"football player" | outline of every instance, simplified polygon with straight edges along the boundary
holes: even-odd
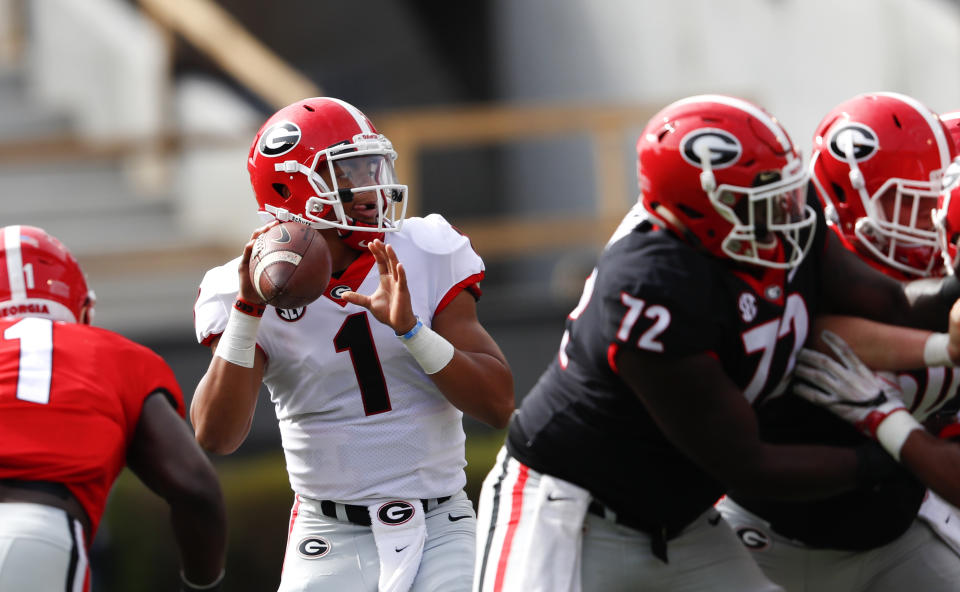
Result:
[[[558,355],[526,398],[510,423],[506,443],[480,494],[476,590],[720,590],[741,591],[782,590],[765,577],[713,505],[730,487],[759,498],[815,499],[873,487],[899,468],[882,456],[880,447],[868,440],[841,446],[766,443],[760,439],[755,411],[783,396],[814,317],[827,312],[855,313],[905,324],[916,315],[900,283],[863,263],[828,232],[817,198],[807,200],[808,172],[788,135],[774,117],[753,103],[734,97],[707,95],[678,100],[654,116],[637,140],[640,201],[615,234],[587,281],[580,303],[569,315]],[[880,336],[889,347],[896,343],[902,328],[890,326]],[[951,303],[925,301],[945,317]]]
[[[356,107],[335,98],[308,98],[281,109],[267,120],[253,140],[247,165],[260,212],[269,220],[294,220],[316,228],[329,245],[334,272],[324,296],[295,311],[265,307],[250,282],[247,269],[254,240],[275,221],[256,231],[240,257],[205,274],[194,311],[198,339],[212,349],[212,360],[196,391],[190,410],[200,445],[217,453],[232,453],[246,438],[261,383],[267,386],[276,409],[294,502],[279,590],[447,591],[468,590],[473,571],[476,520],[473,506],[465,493],[463,412],[495,427],[505,427],[514,406],[512,373],[500,349],[478,321],[476,304],[485,267],[468,240],[439,215],[404,219],[407,188],[395,178],[393,164],[397,155],[388,139]]]
[[[156,353],[115,333],[93,327],[94,297],[76,260],[58,239],[33,226],[12,225],[0,228],[0,590],[28,590],[33,592],[88,591],[90,586],[87,552],[99,525],[111,487],[125,465],[170,505],[173,532],[180,551],[182,590],[219,590],[223,575],[226,534],[225,508],[217,475],[186,425],[183,395],[169,366]]]
[[[940,200],[958,186],[956,151],[951,136],[936,114],[914,98],[896,93],[875,92],[858,95],[837,105],[823,118],[816,131],[810,167],[812,183],[825,210],[830,232],[845,248],[879,271],[901,282],[944,276],[945,269],[933,216]],[[960,580],[960,557],[917,516],[927,490],[909,471],[900,471],[875,486],[811,502],[771,500],[734,489],[718,506],[767,575],[789,591],[812,590],[847,592],[915,589],[953,591]],[[858,445],[871,437],[826,410],[790,393],[758,408],[761,438],[772,443]],[[921,356],[915,370],[898,376],[910,410],[921,420],[935,421],[945,403],[956,397],[960,377],[949,367],[926,368]],[[848,335],[859,319],[842,320],[826,317],[815,323],[814,336],[825,328]],[[888,348],[864,339],[855,342],[859,351],[878,346],[879,351],[865,354],[888,368],[891,361],[880,362],[879,355],[901,356],[903,348]],[[923,331],[911,351],[922,353],[930,332]],[[928,507],[940,507],[942,501],[930,499]],[[940,328],[947,328],[947,315],[943,315]],[[859,406],[850,413],[866,415]],[[806,354],[813,361],[819,354]],[[893,421],[880,434],[890,431]]]

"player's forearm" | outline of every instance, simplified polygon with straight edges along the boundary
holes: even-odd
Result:
[[[825,315],[817,318],[813,326],[812,343],[815,348],[824,352],[829,351],[819,337],[821,331],[827,329],[838,335],[847,342],[860,359],[870,368],[880,371],[885,370],[889,371],[910,370],[925,367],[924,351],[925,343],[931,332],[927,330],[889,325],[857,317]]]
[[[246,437],[252,423],[260,383],[255,374],[255,369],[237,367],[215,356],[210,367],[197,386],[190,408],[190,415],[195,431],[195,436],[198,442],[205,450],[219,454],[229,454],[238,448]]]
[[[858,459],[855,449],[812,445],[771,445],[763,444],[757,455],[751,458],[740,458],[730,464],[725,475],[719,476],[728,483],[730,489],[749,497],[794,501],[821,499],[853,490],[858,484],[858,480],[863,473],[858,470]]]
[[[439,389],[451,403],[466,414],[496,428],[506,427],[515,405],[512,373],[505,363],[493,356],[485,353],[467,352],[458,350],[447,366],[437,373],[430,375]]]
[[[900,461],[924,484],[954,506],[960,506],[960,447],[957,443],[939,439],[925,431],[915,429],[907,438],[900,450]]]

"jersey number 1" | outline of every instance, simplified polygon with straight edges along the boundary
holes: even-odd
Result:
[[[2,335],[5,340],[18,340],[20,344],[17,391],[16,398],[22,400],[40,404],[49,404],[52,372],[52,322],[46,319],[36,318],[25,318],[7,328]]]
[[[392,410],[385,379],[376,349],[366,312],[350,314],[341,326],[333,341],[337,352],[349,351],[362,398],[365,414],[369,416]]]

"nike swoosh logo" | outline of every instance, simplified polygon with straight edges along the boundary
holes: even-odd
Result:
[[[454,516],[452,514],[448,514],[448,519],[451,523],[452,522],[458,521],[470,517],[470,515]]]
[[[397,548],[395,546],[395,552],[399,553],[406,549],[409,545],[406,546]]]
[[[286,228],[282,224],[279,228],[281,232],[281,236],[276,238],[272,239],[273,242],[282,244],[290,242],[291,238]]]
[[[549,501],[558,501],[571,500],[574,498],[568,497],[556,497],[552,494],[548,494],[547,499]]]

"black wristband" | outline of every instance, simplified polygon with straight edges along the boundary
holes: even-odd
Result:
[[[859,446],[855,449],[857,462],[856,473],[856,480],[858,488],[865,489],[871,489],[892,477],[903,470],[897,461],[891,456],[876,442],[870,441]]]

